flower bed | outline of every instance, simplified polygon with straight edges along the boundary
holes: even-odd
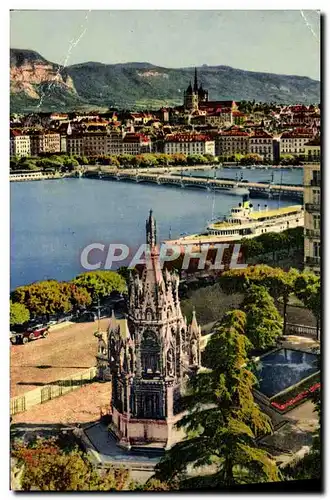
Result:
[[[300,393],[293,398],[283,403],[279,403],[275,401],[271,401],[271,406],[281,411],[285,411],[286,410],[290,407],[295,405],[299,402],[306,398],[321,386],[320,382],[318,382],[310,387],[310,388]]]

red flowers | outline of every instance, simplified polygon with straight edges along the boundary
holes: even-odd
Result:
[[[271,402],[271,405],[276,408],[282,411],[286,410],[289,407],[295,404],[301,400],[306,398],[309,394],[314,392],[315,390],[319,388],[321,384],[320,383],[316,383],[307,390],[302,392],[292,399],[287,401],[287,402],[281,404],[276,402]]]

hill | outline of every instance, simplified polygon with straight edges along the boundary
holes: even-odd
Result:
[[[10,72],[11,112],[51,111],[49,110],[66,111],[76,109],[95,109],[113,106],[120,108],[158,108],[164,105],[170,106],[183,104],[183,93],[193,76],[193,68],[182,68],[174,69],[157,66],[143,62],[116,64],[106,64],[90,62],[63,67],[48,61],[35,51],[30,50],[10,49]],[[299,103],[318,103],[320,99],[320,82],[304,77],[247,71],[224,66],[203,66],[198,69],[199,79],[209,92],[209,100],[254,100],[264,102]]]

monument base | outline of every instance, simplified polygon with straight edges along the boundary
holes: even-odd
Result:
[[[109,431],[115,436],[119,446],[126,449],[155,450],[169,450],[175,443],[184,439],[185,435],[184,431],[175,427],[176,423],[181,419],[184,414],[182,413],[175,416],[164,419],[140,419],[132,418],[127,414],[120,413],[117,409],[113,408],[112,418],[112,422],[109,427]]]

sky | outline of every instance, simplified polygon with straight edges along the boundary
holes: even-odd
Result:
[[[320,80],[320,17],[318,11],[306,10],[252,10],[248,11],[236,10],[193,10],[189,11],[153,10],[120,11],[112,10],[16,10],[11,12],[10,35],[10,47],[14,48],[35,50],[48,60],[55,63],[69,65],[90,61],[110,64],[122,62],[146,62],[165,67],[183,67],[207,65],[224,65],[246,70],[305,76]]]

